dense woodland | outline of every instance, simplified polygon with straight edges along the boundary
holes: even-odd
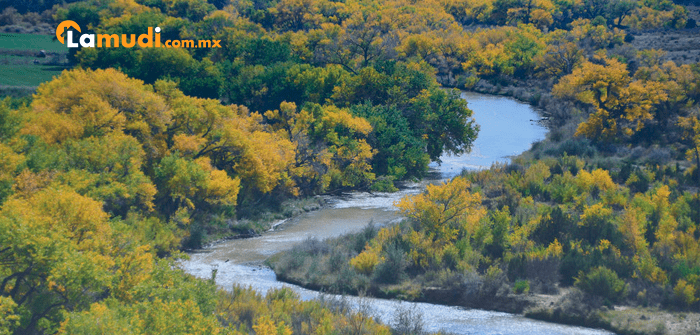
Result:
[[[369,230],[344,249],[310,248],[288,254],[282,271],[306,276],[308,256],[321,258],[328,276],[307,280],[345,292],[381,290],[389,284],[396,296],[414,300],[422,284],[466,290],[462,283],[481,282],[475,292],[496,297],[505,285],[543,291],[573,285],[607,303],[656,304],[666,308],[697,310],[700,298],[700,117],[696,101],[700,95],[699,65],[665,62],[663,50],[636,50],[629,45],[634,33],[654,29],[677,30],[696,26],[685,8],[665,0],[463,0],[459,1],[191,0],[100,0],[15,2],[0,15],[0,26],[76,21],[90,33],[139,33],[158,25],[165,39],[218,39],[223,48],[202,49],[124,48],[80,49],[68,55],[75,68],[40,86],[31,98],[5,99],[0,106],[0,334],[91,333],[187,333],[280,334],[389,333],[390,329],[365,316],[333,303],[301,302],[290,291],[280,290],[262,297],[248,290],[218,291],[213,281],[192,279],[175,267],[182,248],[199,247],[212,232],[248,232],[241,220],[275,208],[288,199],[353,189],[393,191],[397,182],[424,177],[430,163],[444,154],[467,152],[479,130],[457,88],[527,87],[529,103],[543,108],[549,117],[551,136],[512,164],[463,175],[398,204],[408,220],[397,226]]]

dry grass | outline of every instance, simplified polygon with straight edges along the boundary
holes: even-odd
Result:
[[[684,312],[672,312],[656,309],[658,308],[639,308],[619,307],[617,306],[613,309],[602,313],[603,319],[609,322],[616,329],[623,333],[660,334],[700,334],[700,313]]]
[[[700,62],[700,27],[692,29],[672,30],[664,30],[649,31],[633,33],[634,39],[631,44],[636,48],[641,50],[646,49],[660,49],[667,52],[664,60],[672,60],[679,64],[687,64]],[[690,13],[690,17],[700,22],[700,6],[687,6]]]

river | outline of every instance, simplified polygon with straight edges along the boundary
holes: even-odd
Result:
[[[474,113],[473,117],[481,128],[470,154],[441,157],[442,164],[431,164],[431,177],[419,183],[409,184],[397,193],[375,193],[355,192],[341,196],[325,197],[330,206],[318,211],[310,212],[290,220],[277,222],[275,229],[259,237],[227,241],[190,255],[191,259],[182,263],[183,269],[190,274],[203,278],[211,278],[212,270],[217,269],[216,283],[229,290],[234,284],[251,287],[260,292],[267,292],[270,288],[290,287],[304,299],[316,299],[320,293],[277,281],[274,272],[262,264],[266,258],[310,237],[321,239],[359,230],[372,221],[378,225],[386,225],[401,219],[392,203],[406,195],[418,193],[429,183],[441,182],[458,174],[464,169],[481,169],[490,167],[494,162],[502,162],[529,149],[532,143],[544,138],[547,130],[536,121],[539,117],[530,106],[506,97],[494,96],[465,92],[461,96],[468,101],[468,106]],[[423,303],[411,303],[383,299],[346,297],[353,306],[369,306],[373,315],[383,321],[390,323],[397,308],[415,308],[423,314],[424,330],[432,332],[443,331],[456,334],[610,334],[606,331],[567,326],[533,320],[512,314]]]

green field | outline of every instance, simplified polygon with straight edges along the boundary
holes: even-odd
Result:
[[[67,53],[67,48],[62,44],[53,38],[53,36],[45,35],[21,34],[0,33],[0,49],[29,50],[44,50],[48,52],[52,52]]]
[[[37,86],[42,83],[51,80],[54,76],[58,76],[66,68],[64,67],[51,65],[10,65],[0,64],[0,85],[17,86]]]
[[[67,66],[53,64],[51,65],[47,64],[55,53],[66,54],[68,50],[58,41],[52,40],[52,36],[42,35],[0,33],[0,85],[7,86],[13,86],[34,87],[44,82],[49,81],[55,76],[59,75]],[[47,58],[37,58],[33,56],[40,50],[44,50],[50,54]],[[37,59],[42,64],[34,64]],[[21,51],[19,56],[17,51]]]

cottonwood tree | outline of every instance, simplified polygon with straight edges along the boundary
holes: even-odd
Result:
[[[569,75],[565,76],[554,86],[552,91],[556,96],[573,99],[593,107],[594,111],[589,115],[588,119],[579,125],[576,133],[597,141],[614,141],[620,131],[629,136],[643,127],[643,121],[654,118],[654,105],[667,98],[659,83],[651,81],[634,80],[630,76],[625,64],[621,63],[617,59],[597,56],[598,64],[589,61],[585,61]]]

